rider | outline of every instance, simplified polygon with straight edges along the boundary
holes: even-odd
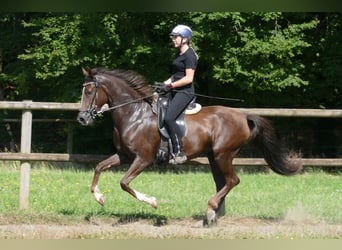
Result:
[[[194,99],[195,95],[194,85],[193,83],[195,72],[197,65],[198,57],[194,49],[189,45],[192,37],[192,31],[190,27],[185,25],[177,25],[170,34],[174,47],[178,49],[176,56],[172,64],[173,68],[173,72],[170,78],[163,82],[158,84],[156,89],[160,92],[170,92],[170,96],[171,96],[168,108],[166,112],[164,121],[172,142],[173,157],[168,163],[179,164],[186,162],[187,158],[184,152],[181,132],[176,123],[176,120],[180,114],[184,111],[190,102]]]

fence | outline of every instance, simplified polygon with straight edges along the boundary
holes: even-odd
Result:
[[[0,101],[0,109],[17,110],[22,110],[21,127],[21,142],[20,153],[0,153],[0,160],[17,160],[21,161],[20,175],[19,204],[20,209],[26,209],[29,205],[29,195],[30,173],[31,166],[29,161],[72,161],[79,162],[100,161],[108,156],[103,155],[71,154],[31,153],[32,114],[32,111],[37,110],[53,110],[74,111],[78,111],[80,107],[80,103],[61,103],[39,102],[34,102],[27,100],[22,102],[8,102]],[[329,118],[342,118],[342,110],[336,109],[325,110],[317,109],[246,109],[240,108],[241,111],[248,113],[265,116],[288,117],[306,117]],[[313,166],[342,166],[342,159],[334,158],[329,159],[326,158],[322,159],[303,159],[303,164]],[[248,166],[253,165],[266,165],[264,159],[258,158],[236,158],[233,162],[234,165]],[[193,163],[208,164],[207,160],[204,158],[197,158],[192,161]]]

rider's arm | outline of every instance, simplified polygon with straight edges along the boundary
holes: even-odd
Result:
[[[184,86],[193,82],[195,71],[195,70],[190,68],[185,70],[185,76],[180,79],[176,81],[172,82],[172,77],[171,77],[165,81],[164,80],[164,84],[168,85],[172,84],[172,87],[170,88],[175,88]]]
[[[172,82],[172,88],[175,88],[184,86],[189,84],[193,82],[195,71],[195,70],[190,68],[185,70],[185,76],[178,80],[174,82]]]

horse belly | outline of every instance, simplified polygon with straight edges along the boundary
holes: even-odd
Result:
[[[208,120],[202,119],[200,121],[192,119],[188,119],[187,121],[186,119],[186,131],[185,135],[183,139],[184,147],[184,149],[187,155],[193,155],[196,157],[207,153],[210,152],[212,143],[212,126],[209,122]]]
[[[219,150],[235,150],[248,140],[250,133],[245,114],[241,113],[240,111],[225,107],[219,106],[210,106],[204,108],[199,114],[187,117],[186,121],[187,125],[187,131],[184,140],[185,148],[192,152],[197,151],[201,151],[203,153]]]

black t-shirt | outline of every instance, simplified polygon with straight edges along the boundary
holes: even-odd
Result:
[[[180,55],[178,52],[173,62],[172,67],[173,65],[173,82],[178,80],[184,77],[186,73],[185,74],[186,69],[192,69],[196,70],[197,66],[197,63],[198,59],[196,54],[192,48],[190,47],[185,53]],[[192,83],[181,87],[177,88],[177,90],[185,90],[189,91],[194,92],[194,88]]]

